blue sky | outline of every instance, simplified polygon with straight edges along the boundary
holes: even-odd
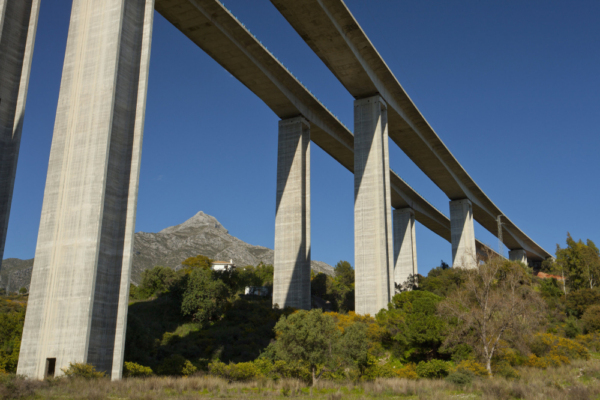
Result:
[[[600,1],[434,1],[350,0],[346,3],[418,108],[471,176],[506,215],[538,243],[553,254],[557,243],[563,244],[568,230],[574,237],[599,241],[598,183],[600,138]],[[277,117],[264,103],[156,13],[153,39],[136,231],[155,232],[184,221],[200,210],[215,216],[235,236],[252,244],[273,247],[274,235]],[[5,257],[30,258],[34,256],[67,34],[71,0],[42,1]],[[353,99],[268,0],[225,0],[225,4],[312,92],[352,130]],[[313,143],[311,164],[312,258],[334,264],[341,259],[353,261],[353,176]],[[390,144],[390,166],[438,209],[449,215],[448,198],[394,144]],[[451,245],[417,223],[417,246],[419,271],[424,274],[443,260],[451,262]],[[476,224],[476,237],[497,248],[497,239]]]

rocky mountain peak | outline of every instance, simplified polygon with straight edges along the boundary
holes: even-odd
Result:
[[[158,233],[165,234],[172,234],[177,233],[183,231],[188,231],[198,229],[206,228],[222,230],[224,233],[228,233],[228,230],[221,225],[221,224],[216,218],[201,211],[200,211],[181,224],[165,228]]]

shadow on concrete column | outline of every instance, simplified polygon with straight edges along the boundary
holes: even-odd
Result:
[[[279,121],[276,216],[275,227],[273,303],[282,308],[289,306],[302,309],[311,309],[310,275],[311,271],[310,263],[311,259],[310,230],[310,125],[304,118],[300,117]]]
[[[389,165],[387,105],[379,95],[354,101],[355,209],[355,307],[357,314],[375,314],[381,309],[387,306],[394,292],[392,231]]]
[[[477,267],[477,256],[474,230],[472,204],[470,200],[466,199],[450,201],[451,236],[453,263],[453,267],[467,268],[470,269]]]
[[[402,209],[397,209],[393,211],[393,222],[394,256],[395,263],[394,270],[394,279],[396,287],[402,286],[406,286],[408,278],[412,275],[418,275],[416,246],[415,223],[415,217],[414,210],[410,208],[404,208]]]

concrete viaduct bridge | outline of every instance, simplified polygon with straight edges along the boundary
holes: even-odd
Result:
[[[474,237],[473,219],[497,236],[500,216],[502,238],[511,259],[535,263],[552,256],[527,236],[485,195],[434,132],[393,75],[342,0],[270,0],[354,97],[354,134],[322,104],[217,0],[74,0],[69,31],[30,292],[17,373],[38,379],[73,362],[89,362],[119,380],[122,372],[128,299],[154,8],[260,98],[280,117],[277,176],[277,204],[275,230],[275,276],[273,302],[283,306],[310,308],[310,146],[311,140],[355,175],[355,238],[356,312],[371,315],[386,306],[394,292],[394,282],[400,283],[417,270],[414,220],[451,242],[454,266],[475,267],[475,255],[487,248]],[[4,247],[13,188],[40,0],[0,0],[0,257]],[[388,167],[389,136],[450,199],[450,219],[437,210]]]

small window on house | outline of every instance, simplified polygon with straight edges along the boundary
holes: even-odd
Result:
[[[47,358],[46,361],[46,370],[45,377],[48,378],[53,378],[55,374],[56,358]]]

